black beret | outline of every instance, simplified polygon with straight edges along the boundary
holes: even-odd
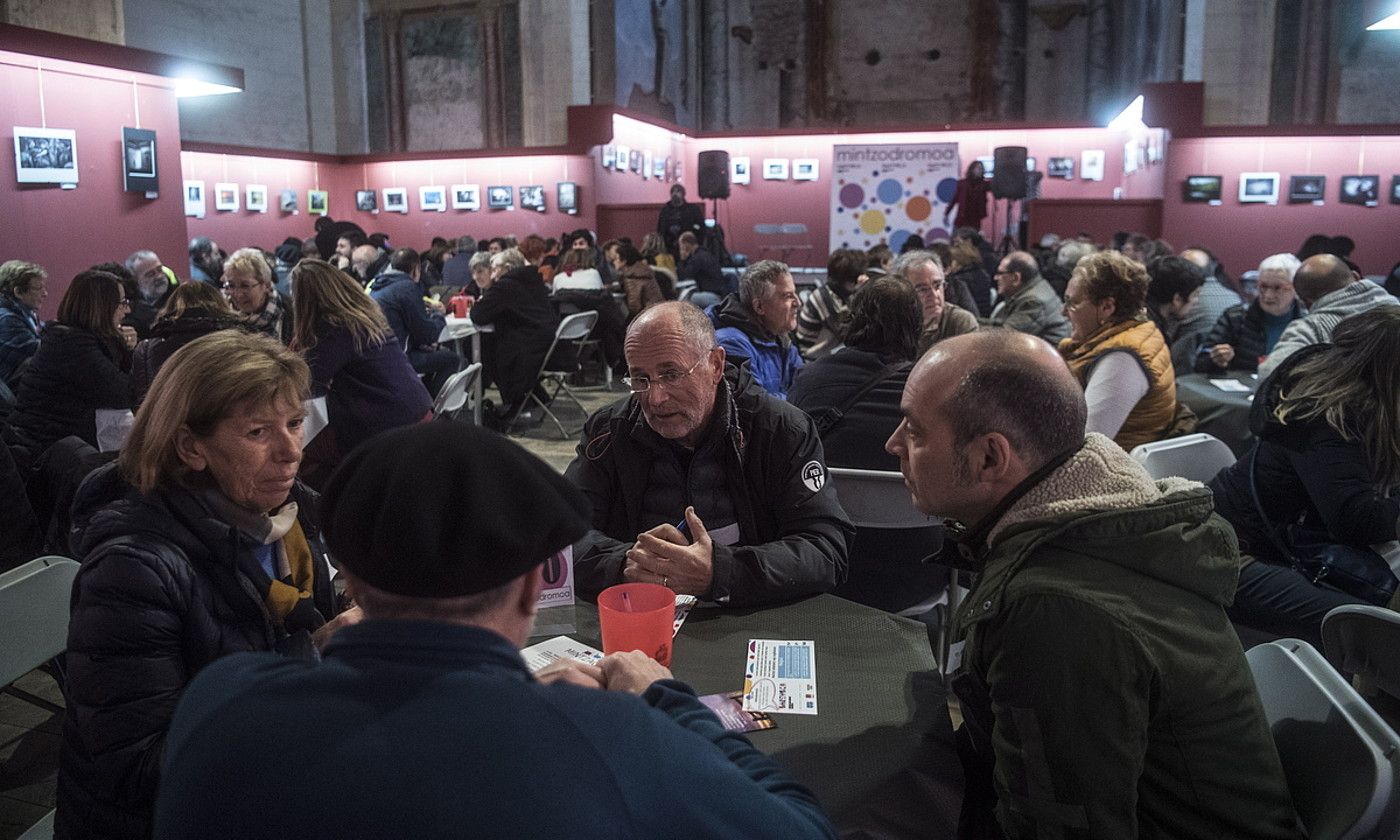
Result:
[[[356,577],[385,592],[416,597],[458,597],[487,591],[521,576],[585,534],[591,527],[591,508],[584,494],[544,462],[499,433],[456,422],[429,422],[386,432],[357,447],[332,474],[318,506],[322,526],[333,560]]]

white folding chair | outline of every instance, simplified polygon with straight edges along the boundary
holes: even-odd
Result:
[[[1397,785],[1400,757],[1400,738],[1310,644],[1294,639],[1284,639],[1252,647],[1246,654],[1281,761],[1297,813],[1310,840],[1362,840],[1366,838],[1394,838],[1400,831],[1400,804]]]
[[[1235,463],[1236,457],[1226,444],[1208,434],[1199,433],[1138,445],[1129,455],[1143,465],[1154,479],[1176,476],[1203,483],[1208,482],[1222,469]]]
[[[839,500],[851,521],[859,529],[908,532],[907,556],[889,559],[901,561],[905,566],[920,562],[938,547],[930,542],[929,530],[940,523],[915,508],[900,472],[829,467],[829,472]],[[940,570],[948,571],[946,583],[934,584],[928,592],[909,593],[909,597],[918,599],[916,604],[898,610],[898,614],[909,618],[921,615],[937,605],[947,604],[935,654],[940,663],[946,664],[946,651],[952,628],[952,614],[956,609],[961,591],[956,583],[956,573],[944,567],[929,565],[930,577],[937,577],[934,572]],[[878,569],[858,569],[853,562],[849,573],[853,575],[869,572],[879,574]]]
[[[567,429],[549,406],[563,393],[576,406],[586,419],[588,412],[567,384],[565,378],[581,369],[580,358],[583,342],[587,340],[598,320],[598,313],[594,311],[585,311],[567,316],[560,321],[554,340],[535,380],[541,385],[554,385],[547,401],[541,401],[532,389],[512,419],[510,426],[513,427],[528,404],[533,401],[550,418],[565,439],[569,438],[581,431],[583,423],[571,430]],[[572,342],[568,364],[556,364],[551,368],[556,349],[564,342]]]
[[[58,656],[66,648],[72,586],[80,565],[72,559],[47,555],[0,574],[0,684],[5,692],[50,711],[63,711],[59,707],[14,687],[13,682]],[[22,835],[23,840],[39,840],[52,837],[54,816],[52,811]],[[62,688],[61,671],[58,682]]]
[[[1328,661],[1345,676],[1358,675],[1369,685],[1394,698],[1400,698],[1400,613],[1382,607],[1358,604],[1338,606],[1327,613],[1321,625],[1323,651]]]
[[[475,362],[452,376],[446,381],[441,389],[433,407],[434,418],[460,419],[464,412],[469,418],[474,407],[475,388],[479,380],[483,363]]]

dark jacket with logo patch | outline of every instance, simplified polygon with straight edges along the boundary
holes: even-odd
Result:
[[[596,412],[584,428],[575,459],[565,474],[590,497],[594,528],[573,547],[578,590],[590,599],[607,586],[621,582],[625,556],[638,534],[663,522],[680,523],[686,505],[693,504],[704,521],[705,505],[697,490],[710,497],[714,488],[723,489],[723,505],[738,524],[739,541],[731,546],[714,545],[714,581],[707,598],[733,606],[769,603],[827,591],[846,579],[848,546],[854,531],[827,478],[822,444],[809,415],[767,394],[756,384],[746,366],[729,366],[719,387],[711,426],[693,453],[667,453],[678,446],[660,437],[648,426],[636,399],[630,398]],[[679,455],[686,486],[656,486],[654,464]],[[654,495],[674,496],[675,510],[659,520]]]

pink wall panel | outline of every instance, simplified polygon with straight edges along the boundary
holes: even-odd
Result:
[[[695,159],[692,141],[683,135],[620,115],[613,115],[613,145],[652,152],[653,158],[670,156],[681,162],[682,182],[688,192],[688,198],[693,201],[699,200],[695,186]],[[637,172],[603,168],[601,164],[601,148],[595,147],[591,153],[591,166],[597,186],[596,204],[609,205],[655,204],[658,208],[669,199],[670,188],[673,183],[664,179],[644,178]]]
[[[1116,187],[1139,198],[1160,198],[1163,167],[1161,161],[1125,177],[1122,171],[1124,133],[1093,128],[926,132],[844,135],[756,136],[691,139],[688,163],[693,169],[696,154],[706,149],[725,149],[733,156],[750,156],[753,179],[749,185],[733,185],[729,201],[720,203],[719,222],[725,227],[730,250],[756,256],[765,240],[753,233],[754,224],[796,222],[807,224],[811,249],[808,257],[793,260],[811,265],[824,265],[828,248],[831,164],[834,145],[957,142],[962,170],[976,157],[992,155],[997,146],[1025,145],[1040,171],[1044,171],[1049,156],[1072,156],[1075,160],[1075,179],[1042,179],[1042,196],[1048,199],[1112,199]],[[820,178],[816,181],[764,181],[761,176],[763,158],[818,158]],[[1080,154],[1087,149],[1105,150],[1105,176],[1103,181],[1085,181],[1080,176]],[[996,217],[989,216],[983,226],[984,234],[996,241],[1006,226],[1004,202],[996,202]],[[937,236],[942,231],[940,214],[930,234]]]
[[[368,232],[385,232],[394,246],[425,249],[435,235],[450,239],[469,234],[479,239],[502,235],[524,236],[534,232],[547,237],[594,224],[591,162],[584,156],[554,155],[361,163],[336,163],[189,152],[183,154],[187,178],[205,180],[210,194],[205,220],[189,219],[191,235],[209,235],[227,251],[245,244],[271,248],[288,236],[307,237],[313,235],[315,217],[306,212],[308,189],[319,188],[329,192],[328,214],[338,220],[354,221]],[[442,212],[420,210],[420,186],[452,186],[456,184],[478,184],[483,192],[490,185],[508,185],[516,189],[516,209],[464,211],[450,207]],[[249,183],[267,183],[271,206],[266,214],[246,211],[220,212],[213,210],[212,184],[225,179],[244,187]],[[580,212],[574,216],[557,210],[557,183],[571,180],[579,185]],[[520,209],[518,187],[538,184],[546,187],[546,212],[542,213]],[[383,211],[383,188],[402,187],[408,191],[408,214]],[[282,214],[276,208],[277,193],[285,187],[299,191],[299,214]],[[372,188],[379,193],[380,212],[359,211],[355,206],[355,190]]]
[[[1200,243],[1214,250],[1233,274],[1256,267],[1259,261],[1270,254],[1296,250],[1309,234],[1348,235],[1358,243],[1353,258],[1367,274],[1385,274],[1400,258],[1400,206],[1389,203],[1391,176],[1400,173],[1400,137],[1264,137],[1260,138],[1197,138],[1172,141],[1169,151],[1163,215],[1163,236],[1177,248]],[[1247,170],[1281,173],[1280,203],[1276,206],[1238,203],[1238,174]],[[1341,175],[1380,174],[1380,205],[1369,207],[1341,204],[1338,200]],[[1224,175],[1222,206],[1182,202],[1180,185],[1186,176],[1196,174]],[[1288,178],[1296,173],[1327,176],[1324,205],[1287,204]]]
[[[41,75],[32,57],[0,52],[0,122],[5,132],[5,174],[0,179],[0,261],[19,258],[45,265],[50,275],[49,294],[40,316],[51,319],[72,277],[94,263],[122,259],[136,249],[151,248],[177,268],[183,264],[186,245],[181,199],[178,107],[164,79],[45,59]],[[65,190],[56,185],[16,184],[11,126],[44,126],[75,130],[79,181],[76,189]],[[158,199],[148,200],[141,193],[123,193],[121,127],[146,128],[157,132],[157,169],[160,187]]]

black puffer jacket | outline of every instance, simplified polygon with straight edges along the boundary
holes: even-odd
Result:
[[[70,435],[78,436],[90,445],[97,447],[95,413],[97,409],[126,409],[132,407],[128,375],[129,354],[105,337],[89,330],[54,323],[44,331],[39,347],[20,381],[15,409],[10,418],[16,461],[26,468],[51,444]]]
[[[993,285],[991,277],[981,265],[974,264],[966,266],[948,274],[945,281],[947,285],[956,288],[959,284],[966,288],[975,307],[973,314],[984,318],[990,316],[992,308],[992,294]],[[954,303],[967,308],[966,304],[956,296],[947,293],[945,297]]]
[[[737,544],[713,546],[713,586],[707,598],[734,606],[767,603],[828,591],[846,579],[848,549],[854,531],[828,479],[822,446],[811,418],[800,410],[765,393],[744,366],[729,366],[718,388],[712,424],[689,462],[687,486],[676,492],[680,508],[671,512],[672,524],[682,520],[684,504],[697,504],[692,494],[697,486],[723,486],[740,530]],[[575,458],[565,474],[592,502],[594,528],[573,547],[579,591],[590,598],[621,579],[625,556],[639,533],[661,523],[643,520],[656,448],[671,445],[649,428],[634,397],[595,412],[584,429]],[[699,473],[712,468],[723,471],[717,481]]]
[[[1282,389],[1298,364],[1332,345],[1326,344],[1309,346],[1288,357],[1260,387],[1251,406],[1250,428],[1258,438],[1255,482],[1261,503],[1271,522],[1267,526],[1257,514],[1250,491],[1248,454],[1222,471],[1210,482],[1217,512],[1235,527],[1242,554],[1288,566],[1270,537],[1268,527],[1278,534],[1289,524],[1300,523],[1309,531],[1325,531],[1333,542],[1362,547],[1397,539],[1400,534],[1400,498],[1382,496],[1375,488],[1368,456],[1360,439],[1345,440],[1323,417],[1283,424],[1273,415]]]
[[[495,332],[484,335],[483,353],[486,373],[496,384],[506,405],[513,405],[524,399],[535,385],[537,376],[553,341],[559,318],[550,298],[550,289],[544,282],[536,266],[528,265],[510,270],[492,284],[470,310],[470,318],[476,324],[494,326]]]
[[[206,664],[234,652],[279,650],[298,656],[312,653],[307,629],[289,635],[271,620],[257,583],[244,570],[252,559],[252,542],[215,516],[197,494],[177,489],[140,496],[110,464],[94,472],[83,484],[74,503],[74,550],[82,565],[73,589],[67,656],[67,706],[58,779],[56,837],[144,838],[148,836],[166,731],[184,687]],[[313,495],[298,484],[291,497],[298,502],[300,522],[312,549],[315,577],[312,600],[319,615],[329,618],[335,612],[326,554],[315,519]]]
[[[1203,347],[1210,348],[1220,344],[1230,344],[1235,352],[1228,366],[1228,370],[1254,371],[1258,369],[1260,358],[1267,355],[1265,314],[1256,300],[1247,307],[1240,305],[1231,306],[1223,312],[1204,340]],[[1223,370],[1206,353],[1198,353],[1194,361],[1194,371],[1198,373],[1217,373]],[[1291,315],[1295,319],[1303,316],[1299,302],[1294,301]]]
[[[133,407],[139,406],[143,400],[161,366],[178,350],[196,339],[223,329],[245,329],[244,324],[234,316],[192,310],[175,319],[157,323],[151,328],[150,337],[142,341],[134,350],[130,376]]]

